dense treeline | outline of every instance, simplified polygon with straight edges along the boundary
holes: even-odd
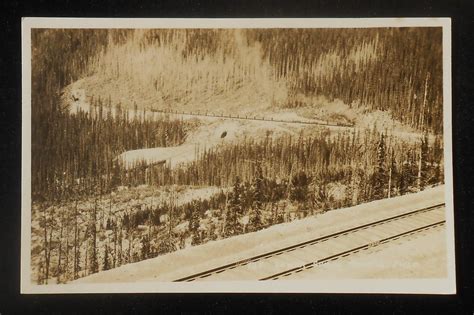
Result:
[[[34,162],[34,170],[32,174],[33,200],[39,200],[66,199],[75,194],[80,193],[88,194],[109,192],[111,188],[120,184],[121,162],[116,157],[124,151],[144,148],[180,145],[184,141],[189,124],[180,120],[170,120],[167,116],[156,119],[145,119],[143,114],[136,112],[136,118],[130,120],[128,112],[115,107],[114,111],[109,107],[103,107],[98,105],[96,112],[86,113],[81,111],[73,115],[66,113],[57,113],[54,128],[40,129],[41,133],[36,135],[48,141],[47,145],[35,151]]]
[[[200,152],[197,147],[195,160],[183,166],[171,168],[168,164],[148,164],[144,161],[132,166],[125,165],[115,158],[122,151],[148,146],[152,147],[179,144],[184,138],[186,125],[180,121],[160,120],[156,121],[140,120],[128,121],[124,115],[121,119],[90,118],[86,113],[67,116],[71,133],[64,136],[70,136],[71,141],[60,141],[68,146],[55,146],[62,153],[59,167],[62,177],[56,177],[43,188],[35,190],[46,196],[54,196],[59,199],[66,199],[80,191],[86,194],[110,192],[120,186],[137,186],[143,184],[167,186],[172,185],[215,186],[228,187],[236,176],[245,181],[251,181],[259,169],[267,176],[275,180],[286,180],[299,171],[303,171],[328,183],[344,179],[350,182],[355,174],[359,174],[356,180],[361,188],[360,200],[366,201],[374,199],[373,193],[374,187],[370,179],[380,168],[387,169],[393,166],[400,168],[406,164],[415,171],[421,163],[432,166],[438,175],[422,173],[419,177],[434,177],[429,180],[433,183],[442,180],[442,161],[443,147],[439,137],[429,147],[426,133],[418,142],[406,142],[394,137],[389,137],[374,130],[357,131],[341,133],[334,136],[324,131],[306,136],[303,132],[297,137],[287,135],[276,138],[269,135],[259,140],[248,138],[236,143],[204,150]],[[397,190],[397,186],[392,179],[392,188]],[[384,138],[382,148],[376,146]],[[96,151],[87,149],[96,146]],[[41,177],[37,177],[37,182],[41,182]],[[81,123],[84,129],[77,128]],[[46,168],[43,174],[49,174]],[[42,172],[34,176],[43,176]],[[119,130],[114,129],[118,124]]]
[[[413,127],[442,133],[442,28],[369,28],[365,29],[272,29],[218,30],[189,29],[185,30],[151,30],[133,35],[127,45],[116,45],[93,61],[96,72],[104,78],[111,77],[129,79],[138,82],[140,90],[149,85],[148,93],[159,92],[163,98],[156,100],[154,106],[170,106],[167,101],[173,99],[176,105],[184,108],[201,103],[203,108],[214,99],[223,100],[220,96],[228,96],[226,107],[235,110],[232,99],[241,91],[245,91],[246,96],[241,95],[240,100],[245,106],[249,102],[267,103],[273,106],[314,106],[311,96],[324,96],[330,100],[341,99],[347,104],[391,111],[395,118]],[[152,71],[138,71],[144,60]],[[135,61],[127,57],[131,54],[141,55],[141,59]],[[189,68],[195,69],[191,74]]]
[[[128,41],[111,44],[92,60],[90,70],[90,83],[83,83],[90,94],[97,95],[110,92],[115,103],[134,93],[136,99],[127,101],[129,108],[136,102],[143,107],[191,109],[213,109],[220,105],[224,111],[232,112],[254,108],[283,107],[316,107],[315,97],[325,97],[330,101],[338,99],[351,106],[391,111],[395,118],[417,129],[425,129],[437,133],[442,133],[442,28],[407,28],[328,29],[250,29],[244,30],[222,29],[140,30],[126,33]],[[117,90],[115,81],[123,87]],[[140,58],[129,58],[130,54]]]
[[[440,133],[442,129],[441,48],[441,31],[437,29],[402,29],[233,30],[32,30],[32,193],[33,197],[32,226],[32,263],[39,284],[54,278],[62,282],[208,241],[248,232],[317,212],[422,190],[427,186],[443,182],[443,144],[439,135],[432,141],[428,132]],[[116,156],[127,150],[181,144],[193,125],[180,120],[146,118],[143,111],[149,106],[173,108],[199,102],[214,109],[225,101],[234,102],[237,109],[242,101],[256,107],[260,102],[277,106],[311,106],[307,100],[320,95],[378,109],[390,110],[399,120],[425,131],[418,141],[406,141],[375,129],[333,133],[326,130],[277,137],[270,135],[198,151],[193,162],[172,169],[169,165],[149,165],[144,162],[126,168]],[[146,184],[152,187],[153,194],[172,185],[219,186],[223,190],[211,198],[179,204],[176,194],[161,202],[146,201],[140,194],[119,202],[117,196],[131,188]],[[79,79],[92,76],[121,87],[118,95],[113,95],[98,82],[91,103],[93,111],[70,114],[64,99],[64,88]],[[118,100],[131,95],[135,96],[128,105]]]
[[[233,160],[232,165],[241,165],[228,172],[230,189],[223,190],[207,199],[190,201],[178,205],[178,198],[174,187],[184,187],[166,184],[166,190],[171,189],[171,194],[163,198],[157,186],[151,186],[151,196],[123,191],[119,193],[131,196],[118,198],[119,190],[90,197],[75,196],[68,202],[58,204],[45,202],[35,204],[43,210],[33,212],[42,216],[38,219],[40,229],[33,234],[45,236],[41,244],[32,251],[37,263],[37,283],[47,283],[48,279],[55,278],[61,283],[94,273],[145,259],[209,241],[259,230],[268,226],[336,208],[344,207],[421,190],[428,186],[443,182],[442,149],[438,138],[430,146],[425,135],[418,144],[401,144],[382,134],[368,133],[363,137],[351,134],[332,139],[304,138],[292,139],[286,138],[269,144],[269,139],[245,144],[247,150],[243,153],[235,146],[203,155],[194,165],[181,169],[182,174],[189,172],[189,177],[181,176],[181,180],[188,178],[199,181],[195,167],[209,165],[223,176],[203,178],[202,181],[219,179],[225,181],[224,168],[215,162],[222,158]],[[139,183],[153,182],[160,186],[159,179],[143,172],[135,176]],[[367,152],[360,152],[356,149],[363,141],[369,141]],[[283,165],[279,172],[270,165]],[[320,153],[325,145],[330,151]],[[290,161],[286,166],[283,160]]]
[[[77,84],[91,95],[110,94],[114,103],[123,101],[125,106],[132,107],[135,101],[141,108],[192,110],[220,110],[230,113],[236,113],[246,108],[248,111],[284,105],[286,101],[286,82],[275,77],[269,61],[262,59],[260,49],[256,46],[249,46],[242,31],[228,30],[170,29],[172,30],[137,30],[124,45],[114,44],[96,56],[91,64],[91,75]],[[129,96],[133,94],[133,101]]]
[[[119,30],[114,32],[106,30],[45,29],[44,29],[32,29],[31,34],[32,47],[31,96],[31,102],[32,166],[32,190],[33,198],[48,198],[52,196],[48,191],[54,190],[57,181],[64,182],[63,156],[72,154],[67,141],[73,141],[76,145],[78,139],[74,138],[68,121],[75,118],[69,118],[67,109],[63,108],[60,98],[62,89],[69,84],[86,75],[89,64],[94,56],[107,46],[109,42],[118,43],[123,42],[126,31]],[[88,133],[88,129],[81,129],[84,134]],[[71,149],[77,152],[77,148]],[[86,151],[92,151],[88,147]]]
[[[358,103],[369,106],[373,109],[390,110],[396,118],[419,129],[425,128],[440,133],[442,129],[442,28],[369,28],[365,29],[292,29],[248,30],[247,35],[254,41],[261,43],[265,58],[268,58],[276,70],[276,76],[285,77],[291,85],[292,94],[300,93],[304,95],[324,95],[331,99],[338,98],[349,104]],[[297,97],[293,102],[298,103]]]
[[[431,145],[428,145],[427,134],[417,142],[405,142],[395,137],[390,137],[372,130],[367,130],[363,132],[358,131],[342,133],[332,136],[324,131],[317,134],[306,135],[302,133],[296,137],[289,135],[283,136],[275,139],[269,136],[259,140],[249,138],[237,143],[222,147],[204,150],[196,160],[190,163],[186,167],[171,169],[165,166],[163,170],[153,172],[148,177],[150,181],[164,185],[174,184],[191,185],[230,186],[235,177],[239,176],[243,181],[251,181],[260,167],[264,175],[276,180],[286,180],[299,171],[303,171],[329,183],[343,179],[350,181],[353,174],[362,173],[363,178],[358,178],[359,186],[365,188],[365,197],[361,200],[373,200],[371,184],[369,178],[381,168],[388,169],[394,165],[400,170],[404,164],[415,170],[421,162],[433,167],[432,171],[442,172],[443,147],[439,137],[435,138]],[[419,176],[426,176],[432,184],[443,179],[441,175],[425,174]],[[384,139],[382,148],[378,148],[379,139]],[[383,158],[378,158],[377,154],[383,154]],[[147,173],[143,172],[142,176],[143,180]],[[393,180],[392,189],[396,186]]]
[[[129,69],[134,76],[127,77],[127,82],[140,79],[140,88],[150,84],[152,94],[158,91],[167,106],[173,106],[186,99],[185,103],[192,101],[190,94],[198,91],[205,94],[200,101],[211,103],[215,93],[225,95],[227,90],[241,87],[246,82],[262,91],[264,78],[273,92],[265,96],[274,99],[276,90],[284,90],[277,83],[284,79],[290,87],[287,105],[298,103],[298,95],[323,95],[333,98],[340,98],[349,104],[360,102],[379,109],[389,109],[398,119],[419,128],[425,127],[438,133],[442,130],[442,107],[441,30],[433,28],[389,28],[385,29],[258,29],[241,31],[229,30],[151,30],[147,32],[128,30],[32,30],[32,149],[33,191],[42,194],[58,181],[64,181],[64,175],[76,178],[86,171],[82,166],[76,166],[71,176],[71,164],[84,159],[96,159],[85,163],[100,165],[97,161],[105,159],[103,152],[97,152],[94,157],[78,150],[81,141],[74,142],[70,126],[80,129],[82,134],[89,134],[88,128],[102,128],[100,118],[99,123],[83,122],[70,122],[65,104],[60,99],[62,88],[80,78],[102,71],[114,73],[120,77],[119,69]],[[102,142],[93,143],[98,150],[105,150],[109,156],[125,149],[152,146],[154,142],[147,131],[140,135],[139,145],[122,144],[118,147],[104,148],[109,138],[95,137]],[[150,57],[150,65],[143,65],[144,60],[123,55],[113,55],[114,48],[138,44],[138,50],[125,50]],[[177,67],[164,57],[178,50],[186,62]],[[142,128],[130,126],[124,120],[116,130],[129,132],[131,140],[134,127],[141,133]],[[106,94],[95,97],[112,106],[119,106],[113,95]],[[154,64],[164,71],[142,71],[144,66],[153,69]],[[195,75],[189,76],[189,67],[196,67]],[[113,124],[104,123],[105,128],[113,129]],[[88,144],[86,140],[80,150],[85,151]],[[156,58],[156,53],[163,53],[163,58]],[[88,171],[93,172],[96,166],[90,166]],[[148,48],[161,47],[157,52]],[[183,95],[176,94],[181,88]],[[267,76],[276,76],[273,81]],[[142,109],[144,105],[134,103]],[[256,99],[262,100],[263,94]],[[246,95],[252,94],[245,90]]]
[[[155,119],[146,119],[144,113],[136,108],[132,111],[126,108],[122,109],[120,104],[112,104],[109,97],[92,99],[92,112],[81,111],[71,116],[62,99],[61,91],[67,85],[87,74],[89,64],[95,55],[110,45],[123,43],[131,34],[131,30],[52,30],[34,29],[32,33],[32,156],[32,200],[44,200],[63,199],[78,193],[90,194],[96,192],[109,190],[119,167],[115,159],[117,155],[127,150],[152,147],[179,145],[184,141],[189,125],[180,120],[171,120],[166,117]]]
[[[66,29],[33,29],[31,33],[32,49],[32,71],[31,88],[33,128],[40,123],[46,124],[53,117],[49,116],[62,110],[58,97],[64,87],[88,74],[93,58],[111,44],[121,44],[131,34],[131,30],[116,30],[96,29],[88,30]]]

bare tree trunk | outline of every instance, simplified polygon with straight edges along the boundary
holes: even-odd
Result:
[[[419,155],[418,166],[417,180],[417,184],[418,190],[421,190],[421,179],[422,161],[422,148],[420,147]]]
[[[131,263],[132,261],[132,248],[133,238],[133,234],[131,230],[130,229],[129,233],[128,256],[128,263]]]
[[[92,271],[93,273],[98,272],[98,268],[97,249],[97,220],[98,222],[97,215],[97,197],[95,200],[93,213],[92,224],[92,253],[91,260],[92,258],[91,265]]]
[[[59,243],[58,253],[58,257],[57,276],[58,282],[60,282],[60,278],[62,273],[62,264],[61,266],[62,258],[62,246],[63,230],[63,226],[64,216],[62,213],[61,215],[60,230],[60,234],[58,239]]]
[[[44,240],[44,259],[45,263],[44,272],[44,280],[45,284],[48,284],[49,272],[49,258],[48,247],[49,249],[48,242],[48,233],[47,226],[46,211],[46,207],[43,211],[43,220]]]
[[[117,267],[116,266],[117,256],[117,224],[118,223],[114,222],[114,245],[113,264],[113,268]]]
[[[74,255],[73,274],[73,278],[76,279],[78,278],[79,260],[78,255],[79,251],[78,244],[78,237],[79,235],[77,217],[78,215],[77,210],[77,206],[78,202],[76,198],[75,204],[74,219]]]
[[[174,189],[172,189],[170,193],[170,202],[169,211],[168,226],[169,232],[168,230],[169,236],[171,239],[172,227],[172,218],[174,203]]]
[[[228,189],[226,189],[226,193],[225,206],[223,222],[222,228],[221,235],[224,235],[225,233],[225,229],[227,217],[228,205]]]
[[[359,190],[359,183],[357,179],[359,179],[357,175],[358,171],[357,167],[353,164],[352,167],[351,185],[352,191],[352,196],[351,200],[352,206],[354,206],[358,204]]]
[[[68,274],[69,256],[69,234],[68,223],[66,226],[66,246],[65,261],[65,265],[64,269],[65,271],[65,275],[66,281],[69,279]]]
[[[391,150],[390,161],[389,173],[388,184],[388,195],[387,193],[388,198],[391,198],[392,180],[392,174],[393,170],[392,170],[394,158],[394,154],[393,150]]]
[[[428,72],[425,80],[424,95],[421,117],[421,127],[422,133],[424,130],[424,111],[426,103],[427,95],[428,80],[430,76],[430,73]],[[421,189],[421,179],[422,159],[422,146],[420,146],[420,151],[419,156],[418,167],[417,182],[417,186],[420,191]]]
[[[88,273],[88,257],[87,242],[86,243],[86,248],[85,253],[84,264],[85,268],[84,269],[84,273],[82,274],[87,275]]]
[[[117,260],[117,266],[123,265],[122,264],[122,248],[123,250],[122,244],[123,240],[122,231],[122,226],[120,226],[119,231],[118,247]]]
[[[50,227],[49,234],[48,248],[47,261],[47,280],[49,277],[49,273],[50,263],[52,247],[52,234],[53,230],[52,227]]]
[[[422,131],[423,131],[424,125],[424,112],[426,104],[427,96],[427,92],[428,82],[430,75],[429,71],[426,76],[424,90],[424,96],[422,106],[421,116],[420,119],[421,121],[420,126]]]

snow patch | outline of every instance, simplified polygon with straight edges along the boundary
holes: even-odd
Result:
[[[122,266],[113,270],[105,271],[74,281],[78,283],[104,283],[127,282],[133,279],[134,282],[147,281],[171,281],[198,272],[218,267],[229,263],[319,237],[360,225],[365,224],[421,208],[430,206],[444,202],[444,185],[413,194],[376,201],[352,207],[329,211],[315,216],[296,221],[276,225],[261,231],[241,235],[218,241],[212,241],[202,245],[188,248],[147,260]],[[441,247],[447,244],[437,244]],[[332,277],[338,277],[335,273]],[[417,277],[418,273],[412,276]]]

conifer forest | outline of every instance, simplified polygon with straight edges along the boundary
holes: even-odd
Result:
[[[31,281],[37,284],[65,283],[98,272],[241,234],[254,232],[279,224],[332,210],[411,193],[444,183],[442,28],[404,28],[253,29],[33,29],[31,40],[31,197]]]

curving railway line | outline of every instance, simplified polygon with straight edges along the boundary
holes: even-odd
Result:
[[[186,276],[175,280],[179,282],[202,281],[262,280],[268,280],[289,279],[294,274],[303,272],[309,269],[316,268],[321,265],[359,253],[368,252],[369,249],[402,239],[409,236],[445,225],[445,204],[441,203],[430,207],[419,209],[398,215],[386,218],[306,241],[273,251],[251,257],[208,270]]]
[[[339,122],[323,120],[288,120],[282,119],[266,118],[262,116],[250,116],[248,115],[244,116],[228,114],[221,113],[221,114],[212,113],[204,112],[206,113],[194,112],[175,111],[157,110],[150,110],[151,113],[155,113],[188,116],[203,117],[223,119],[239,120],[260,121],[279,123],[311,125],[318,125],[332,127],[340,127],[353,128],[355,124],[347,122]]]

